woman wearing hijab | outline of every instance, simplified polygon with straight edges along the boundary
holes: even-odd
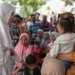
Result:
[[[2,3],[1,5],[0,3],[0,75],[10,75],[11,69],[11,62],[10,57],[11,59],[11,54],[14,54],[13,58],[15,61],[16,57],[18,60],[17,55],[16,56],[14,50],[13,52],[13,47],[11,41],[10,33],[9,32],[9,28],[8,24],[10,24],[13,18],[13,14],[15,10],[10,4],[6,3]]]
[[[7,47],[9,48],[13,48],[11,41],[10,33],[9,32],[9,28],[8,24],[10,24],[12,19],[13,19],[13,14],[15,10],[12,6],[7,3],[3,3],[1,4],[0,5],[0,39],[3,44]]]
[[[20,36],[19,41],[15,48],[15,51],[24,61],[26,57],[30,54],[31,54],[32,48],[29,41],[30,41],[30,37],[29,37],[28,33],[22,33]]]
[[[35,41],[37,41],[41,43],[41,41],[43,38],[44,31],[42,29],[38,29],[37,33],[37,37],[36,37]]]

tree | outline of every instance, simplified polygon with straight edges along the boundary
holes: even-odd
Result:
[[[69,5],[73,5],[73,2],[75,2],[75,0],[61,0],[65,2],[63,9],[62,7],[62,12],[65,12],[65,7]]]
[[[73,5],[73,2],[75,2],[75,0],[63,0],[61,1],[65,1],[65,7],[68,5]]]
[[[46,0],[3,0],[9,2],[15,5],[19,2],[22,7],[21,14],[23,13],[24,16],[28,16],[31,15],[31,14],[36,12],[42,5],[46,3]]]

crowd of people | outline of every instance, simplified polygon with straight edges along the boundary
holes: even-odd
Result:
[[[75,31],[74,20],[74,16],[73,14],[69,12],[63,13],[58,15],[58,18],[54,17],[50,17],[50,22],[47,21],[47,17],[45,14],[42,19],[42,20],[39,19],[40,15],[40,13],[36,13],[26,18],[24,18],[14,13],[15,9],[10,4],[6,3],[1,3],[3,4],[0,4],[0,39],[0,75],[65,75],[68,69],[70,68],[74,61],[71,59],[69,58],[72,58],[68,56],[71,56],[72,52],[74,52],[75,48]]]

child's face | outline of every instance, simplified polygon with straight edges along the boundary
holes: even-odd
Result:
[[[34,48],[38,48],[39,46],[35,44],[34,43]]]
[[[32,70],[35,68],[35,64],[27,64],[27,67]]]
[[[57,25],[57,29],[60,35],[64,34],[65,32],[63,27],[58,23]]]
[[[20,40],[23,45],[27,45],[28,44],[28,40],[26,36],[22,36],[22,38]]]

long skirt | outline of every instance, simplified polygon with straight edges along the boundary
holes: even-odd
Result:
[[[59,60],[54,58],[48,57],[46,57],[43,62],[41,71],[41,75],[65,75],[65,67],[63,63]]]

